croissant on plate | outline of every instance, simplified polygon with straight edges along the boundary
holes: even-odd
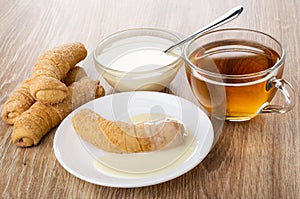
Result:
[[[75,130],[78,135],[88,142],[105,151],[119,153],[129,153],[146,152],[164,149],[164,148],[177,146],[183,143],[185,131],[184,125],[176,120],[168,118],[156,121],[134,124],[118,121],[110,121],[100,116],[100,115],[89,109],[81,109],[72,117],[72,123]]]

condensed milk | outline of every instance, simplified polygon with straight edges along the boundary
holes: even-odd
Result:
[[[151,91],[160,91],[169,85],[176,75],[178,70],[183,64],[181,48],[174,49],[171,53],[164,53],[165,49],[180,39],[173,33],[164,30],[154,29],[131,29],[111,35],[111,36],[99,43],[94,52],[94,56],[95,66],[100,75],[115,89],[118,91],[134,91],[138,90]]]
[[[129,177],[137,177],[142,176],[149,175],[154,172],[162,172],[172,168],[178,165],[183,162],[187,159],[193,154],[197,147],[197,141],[192,133],[190,133],[187,128],[184,137],[184,144],[174,147],[156,151],[141,153],[128,153],[123,154],[113,153],[109,153],[98,158],[94,163],[95,167],[97,168],[107,175]],[[133,116],[131,119],[132,122],[142,122],[163,119],[169,116],[158,114],[152,114],[146,113]]]

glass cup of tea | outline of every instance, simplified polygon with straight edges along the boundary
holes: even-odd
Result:
[[[224,29],[214,31],[204,34],[199,37],[194,39],[185,46],[184,54],[184,58],[186,62],[186,74],[191,88],[195,96],[199,102],[212,116],[231,121],[246,121],[262,113],[284,113],[290,111],[295,104],[295,93],[291,84],[282,78],[283,74],[285,57],[285,50],[282,44],[270,35],[258,31],[238,28]],[[277,92],[284,97],[278,97],[277,104],[271,102]]]

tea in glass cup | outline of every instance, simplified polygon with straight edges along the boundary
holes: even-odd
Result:
[[[224,29],[207,33],[191,41],[186,47],[184,51],[184,56],[186,63],[186,72],[189,83],[195,96],[201,105],[211,114],[219,118],[223,118],[230,121],[243,121],[248,120],[261,113],[267,113],[272,112],[283,113],[291,110],[295,102],[295,96],[293,88],[288,82],[282,79],[284,67],[285,51],[281,43],[272,37],[264,33],[252,30],[242,29]],[[271,105],[271,101],[279,89],[285,98],[285,103],[281,105]]]

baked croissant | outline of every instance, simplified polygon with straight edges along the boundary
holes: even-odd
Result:
[[[10,96],[5,103],[2,112],[1,117],[2,115],[3,120],[9,124],[14,124],[15,120],[25,111],[28,110],[35,101],[29,90],[30,84],[30,79],[28,79],[21,83],[21,84]]]
[[[67,86],[71,85],[72,83],[77,81],[81,79],[86,76],[87,76],[87,74],[85,70],[83,70],[85,69],[79,66],[76,66],[70,70],[65,78],[62,79],[62,82]]]
[[[47,51],[41,56],[37,60],[34,65],[34,68],[32,74],[32,78],[30,88],[30,92],[33,97],[37,100],[43,103],[48,103],[53,104],[62,101],[67,95],[67,86],[60,81],[65,78],[70,69],[74,68],[76,64],[84,59],[87,55],[87,51],[82,43],[72,43],[68,44],[62,45]]]
[[[98,114],[89,109],[82,109],[75,114],[72,119],[73,127],[78,135],[88,142],[105,151],[119,153],[129,153],[146,152],[158,150],[168,147],[177,146],[183,143],[185,129],[182,123],[178,122],[177,120],[169,119],[159,120],[155,122],[149,122],[134,124],[130,124],[118,121],[110,121],[105,119]]]
[[[3,109],[1,116],[2,116],[3,120],[9,124],[14,124],[16,120],[21,114],[27,110],[34,104],[36,100],[34,98],[30,93],[30,89],[31,79],[27,79],[12,93],[5,103]],[[67,86],[71,85],[74,82],[79,80],[85,76],[87,76],[87,75],[84,69],[78,66],[75,67],[69,71],[67,75],[63,80]],[[52,91],[52,96],[55,96],[54,97],[58,95],[60,91],[57,89]],[[68,91],[64,88],[68,88],[64,86],[61,88],[65,91],[62,92],[66,92]],[[43,82],[44,85],[48,82]],[[61,84],[56,85],[59,87]]]
[[[51,129],[55,127],[74,109],[87,102],[104,95],[104,91],[103,87],[99,85],[99,81],[92,80],[87,77],[83,77],[82,79],[74,83],[68,87],[68,94],[66,98],[61,102],[53,105],[48,104],[44,104],[38,101],[37,101],[26,111],[16,120],[13,128],[12,139],[13,143],[18,146],[25,147],[36,145],[39,143],[43,136],[47,134]]]

